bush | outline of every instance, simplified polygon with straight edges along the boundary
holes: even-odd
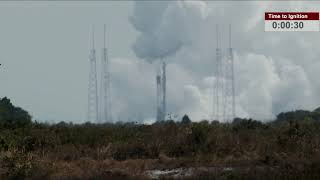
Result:
[[[131,143],[129,144],[122,144],[114,145],[114,147],[112,149],[112,157],[116,160],[122,161],[128,159],[142,159],[150,156],[144,144],[135,143]]]

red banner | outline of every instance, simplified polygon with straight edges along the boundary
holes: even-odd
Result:
[[[265,12],[265,20],[319,20],[319,12]]]

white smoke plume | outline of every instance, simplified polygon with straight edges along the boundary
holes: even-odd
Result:
[[[199,33],[208,14],[208,10],[206,4],[201,1],[167,1],[163,2],[145,1],[137,1],[134,9],[134,13],[131,17],[130,20],[133,25],[140,33],[140,34],[133,46],[133,50],[139,58],[147,59],[152,62],[157,59],[166,57],[174,54],[178,51],[185,45],[192,43],[193,39],[193,35]]]
[[[215,53],[215,25],[220,24],[223,30],[231,22],[233,29],[233,46],[235,50],[236,107],[238,116],[255,118],[262,120],[272,120],[279,112],[293,110],[301,108],[311,110],[319,106],[320,84],[316,77],[320,64],[318,58],[320,54],[317,50],[320,38],[315,33],[276,33],[264,32],[264,12],[295,9],[301,11],[308,10],[312,7],[313,11],[320,10],[320,5],[314,4],[309,6],[296,2],[212,2],[206,3],[202,1],[136,1],[134,7],[133,15],[129,19],[139,34],[133,46],[133,50],[139,58],[152,62],[160,58],[164,58],[171,62],[167,69],[168,85],[167,91],[168,97],[168,112],[180,116],[186,114],[190,115],[193,121],[197,121],[210,118],[212,111],[212,88]],[[128,64],[124,61],[117,65],[134,74],[126,78],[119,69],[114,73],[125,80],[120,84],[115,84],[115,89],[126,89],[126,91],[118,92],[121,97],[130,90],[130,97],[123,97],[119,99],[117,115],[137,116],[145,121],[151,121],[155,115],[155,108],[149,104],[155,104],[155,85],[154,81],[155,73],[152,66],[144,61],[133,61]],[[223,34],[222,41],[227,42],[227,34]],[[226,42],[222,45],[226,48]]]

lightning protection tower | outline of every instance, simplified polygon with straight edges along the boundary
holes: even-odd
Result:
[[[101,84],[100,101],[101,99],[100,108],[100,122],[112,122],[111,110],[110,89],[110,79],[109,64],[110,66],[108,55],[108,50],[106,42],[106,26],[104,23],[104,34],[103,39],[104,37],[103,44],[102,52],[101,65]]]
[[[224,73],[225,72],[224,78],[225,82],[224,91],[224,98],[223,117],[224,121],[231,122],[235,117],[235,93],[234,74],[234,62],[233,51],[231,43],[231,25],[229,25],[229,46],[227,49],[227,55],[225,61]]]
[[[166,64],[163,60],[162,65],[162,117],[164,121],[166,117]]]
[[[222,111],[223,105],[223,95],[224,97],[223,90],[223,67],[221,46],[220,37],[219,27],[217,24],[216,29],[217,43],[216,46],[216,54],[214,75],[213,94],[213,120],[215,120],[222,121],[223,119],[223,109]]]
[[[97,83],[97,79],[96,60],[96,53],[94,43],[94,27],[92,27],[92,47],[90,51],[89,60],[89,67],[90,65],[89,74],[88,94],[88,121],[93,122],[97,122],[98,120],[98,100]]]
[[[160,104],[161,100],[161,77],[162,76],[158,75],[156,77],[156,92],[157,96],[156,103],[157,112],[156,119],[157,121],[161,121],[162,119],[162,113],[161,102]]]

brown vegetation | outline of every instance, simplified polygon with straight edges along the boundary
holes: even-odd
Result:
[[[298,111],[280,114],[275,122],[263,123],[249,119],[236,119],[231,123],[208,122],[204,121],[197,123],[191,122],[186,118],[181,122],[168,121],[155,123],[151,125],[147,125],[131,123],[103,124],[95,124],[87,123],[79,125],[63,122],[51,125],[30,121],[30,116],[20,109],[21,114],[26,115],[17,117],[7,113],[5,119],[1,114],[11,108],[11,113],[16,113],[15,108],[7,100],[4,104],[1,100],[0,105],[0,179],[19,179],[23,178],[36,179],[147,179],[146,170],[160,170],[182,168],[192,168],[192,174],[187,178],[194,179],[210,179],[214,178],[225,179],[240,179],[247,178],[258,179],[308,178],[320,178],[320,116],[318,111],[311,112],[303,111]],[[17,122],[23,119],[23,123]],[[11,119],[8,123],[7,118]]]

